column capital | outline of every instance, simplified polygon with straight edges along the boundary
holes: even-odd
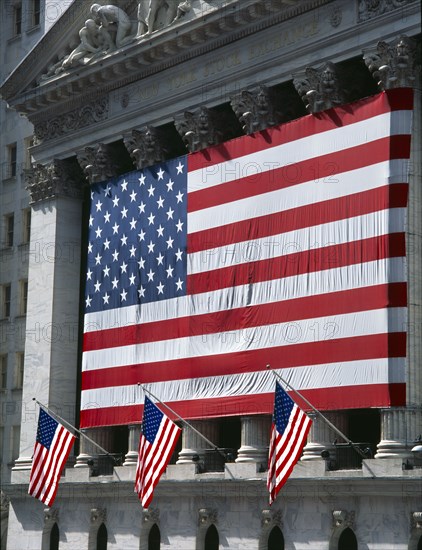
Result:
[[[109,179],[118,175],[119,171],[118,164],[113,160],[114,154],[112,145],[100,143],[92,147],[86,147],[83,149],[76,152],[78,162],[90,184],[98,183]]]
[[[195,111],[187,111],[175,118],[175,126],[183,141],[190,152],[195,152],[203,149],[209,146],[219,144],[223,138],[223,133],[218,127],[216,114],[206,107],[203,106]]]
[[[281,116],[276,107],[274,93],[267,87],[262,85],[255,89],[249,90],[244,90],[232,97],[230,102],[231,106],[239,121],[245,134],[250,134],[254,132],[263,130],[267,128],[275,125],[281,122]]]
[[[374,48],[364,51],[363,59],[368,69],[377,83],[380,90],[384,90],[401,87],[414,87],[416,78],[416,42],[405,35],[403,35],[388,43],[381,40]]]
[[[30,194],[30,200],[31,204],[55,198],[59,196],[81,199],[83,188],[83,179],[78,168],[70,159],[66,160],[55,159],[47,164],[37,164],[31,169],[25,171],[25,179],[27,183],[27,189]]]
[[[60,510],[56,509],[45,508],[44,511],[44,526],[47,528],[51,528],[54,524],[54,523],[58,522],[59,518],[59,511]]]
[[[123,136],[124,144],[130,155],[136,167],[140,169],[162,162],[166,157],[167,152],[164,141],[164,137],[158,128],[151,125],[147,125],[139,130],[135,129]]]
[[[347,99],[340,83],[336,66],[331,62],[327,62],[318,69],[308,67],[304,72],[293,75],[293,83],[297,91],[304,103],[307,109],[311,113],[316,113],[346,103]]]
[[[90,521],[92,525],[100,525],[101,523],[105,523],[107,519],[107,509],[105,508],[92,508],[90,512]]]

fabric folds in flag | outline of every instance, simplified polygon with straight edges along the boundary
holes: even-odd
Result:
[[[88,233],[81,391],[81,428],[136,423],[142,415],[143,402],[137,383],[147,384],[153,393],[183,418],[189,419],[273,413],[273,378],[265,364],[276,364],[284,357],[280,374],[320,410],[401,406],[405,404],[406,376],[407,277],[405,239],[413,90],[396,88],[362,100],[302,118],[153,166],[126,174],[92,186]]]
[[[278,493],[289,477],[295,465],[301,456],[312,422],[308,415],[302,411],[284,390],[277,381],[276,386],[273,417],[271,431],[268,466],[267,485],[269,492],[269,500],[270,506],[274,501]]]
[[[56,495],[61,474],[71,450],[76,437],[62,425],[49,415],[45,410],[41,408],[39,414],[38,425],[31,470],[28,493],[50,507],[53,505]]]
[[[135,490],[144,508],[148,508],[153,496],[154,488],[158,483],[170,460],[179,437],[181,433],[181,429],[164,414],[160,410],[149,398],[145,397],[145,401],[142,424],[142,430],[140,438],[135,480]]]

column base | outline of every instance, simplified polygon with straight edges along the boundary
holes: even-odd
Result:
[[[76,461],[74,468],[88,468],[90,467],[88,463],[88,461],[93,460],[93,456],[83,453],[82,453],[77,456]]]
[[[393,458],[398,458],[403,459],[412,458],[412,454],[404,442],[397,441],[391,440],[382,440],[377,446],[377,452],[374,458],[378,459]]]
[[[24,457],[20,457],[16,460],[14,465],[12,469],[13,471],[26,470],[30,470],[32,466],[32,457],[26,457],[22,456]]]
[[[125,456],[125,460],[123,464],[123,466],[132,466],[137,464],[138,457],[138,453],[135,451],[129,451]]]
[[[238,463],[249,463],[268,464],[268,448],[263,448],[244,445],[239,448],[238,452],[238,456],[235,462]]]

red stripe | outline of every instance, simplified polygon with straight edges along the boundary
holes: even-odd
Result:
[[[197,294],[247,284],[251,284],[270,280],[330,269],[388,258],[405,256],[405,242],[404,233],[393,233],[356,241],[309,250],[267,259],[189,275],[187,281],[188,294]]]
[[[392,384],[353,386],[328,388],[300,391],[317,409],[328,410],[399,406],[406,406],[406,388],[404,383]],[[272,414],[274,403],[274,392],[264,394],[253,394],[240,396],[175,402],[169,403],[173,410],[186,419],[195,419],[227,417],[242,414]],[[138,423],[142,415],[143,405],[126,406],[81,410],[81,428],[121,425],[132,423]],[[274,365],[278,365],[281,356]]]
[[[347,149],[279,167],[224,183],[220,185],[189,193],[188,212],[192,212],[286,188],[314,180],[317,185],[326,185],[328,181],[337,174],[354,170],[385,161],[395,159],[409,158],[410,152],[410,135],[395,135]]]
[[[252,240],[279,234],[371,213],[390,208],[402,208],[407,206],[408,184],[394,184],[338,198],[303,206],[248,220],[244,220],[219,227],[193,233],[188,235],[188,252],[192,253],[204,250],[214,249],[225,245]]]
[[[147,363],[82,372],[82,389],[85,390],[116,386],[168,381],[197,377],[199,372],[201,377],[239,374],[264,370],[267,363],[278,364],[281,356],[283,357],[283,368],[339,362],[392,357],[406,357],[406,334],[401,332],[371,335],[349,338],[330,339],[331,334],[323,329],[321,335],[325,340],[300,344],[300,335],[296,335],[299,343],[275,347],[202,357],[170,360],[157,363]]]
[[[232,331],[246,328],[306,319],[344,313],[377,309],[388,307],[403,307],[407,306],[406,293],[406,283],[391,283],[317,295],[253,306],[238,308],[212,313],[129,326],[120,328],[86,333],[84,337],[84,351],[89,351],[187,337],[191,337],[215,333]]]
[[[409,88],[399,88],[391,90],[339,107],[304,117],[261,132],[257,132],[251,136],[244,136],[214,147],[189,155],[188,160],[188,167],[189,171],[210,167],[215,164],[266,149],[270,146],[277,145],[320,133],[368,119],[378,115],[397,110],[411,110],[413,106],[413,90]]]

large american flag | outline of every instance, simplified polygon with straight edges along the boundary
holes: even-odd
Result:
[[[405,228],[413,94],[410,89],[396,89],[350,104],[312,115],[140,171],[135,171],[92,187],[86,284],[82,373],[81,422],[82,427],[134,423],[142,415],[143,395],[137,383],[149,384],[150,390],[185,419],[272,412],[272,374],[265,369],[268,362],[318,408],[325,410],[400,405],[405,404],[406,306]]]
[[[72,448],[75,438],[75,436],[53,418],[44,410],[40,408],[36,438],[32,463],[28,493],[38,499],[49,507],[53,505],[56,495],[61,474]]]
[[[145,397],[145,401],[142,424],[142,430],[140,438],[135,479],[135,490],[144,508],[148,508],[153,496],[154,489],[171,458],[179,437],[181,433],[181,429],[164,414],[158,408],[148,397]]]
[[[275,499],[278,493],[287,480],[300,457],[313,421],[302,411],[283,389],[277,381],[276,386],[271,434],[270,441],[267,480],[267,485],[269,492],[269,500],[270,506]]]

